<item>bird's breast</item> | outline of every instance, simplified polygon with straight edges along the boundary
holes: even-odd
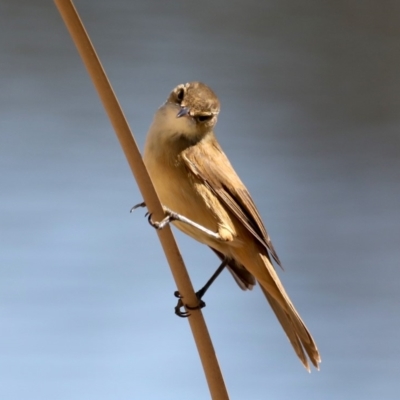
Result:
[[[153,182],[158,195],[163,205],[210,230],[213,232],[223,232],[228,236],[235,236],[235,231],[234,226],[227,213],[220,201],[210,189],[188,169],[179,154],[171,154],[170,149],[164,147],[164,152],[156,154],[146,145],[144,161]],[[217,248],[215,241],[206,234],[191,226],[177,221],[175,225],[186,234],[203,243]]]

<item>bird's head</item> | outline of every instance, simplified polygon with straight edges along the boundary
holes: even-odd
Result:
[[[174,88],[167,100],[166,105],[171,105],[175,106],[177,111],[175,117],[182,120],[183,124],[188,126],[188,130],[206,131],[211,130],[215,126],[220,109],[220,103],[217,96],[215,94],[208,86],[200,82],[190,82],[185,84],[181,84]]]

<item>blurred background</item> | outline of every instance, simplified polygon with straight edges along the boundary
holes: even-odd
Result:
[[[322,355],[321,371],[309,374],[303,369],[258,287],[252,292],[242,293],[226,272],[207,293],[204,313],[232,399],[398,399],[400,391],[400,296],[399,289],[400,229],[400,2],[392,1],[187,1],[76,0],[76,5],[114,87],[141,149],[154,112],[177,84],[197,79],[211,85],[223,104],[216,131],[219,141],[253,196],[286,270],[279,273],[289,294],[316,340]],[[52,1],[2,0],[0,8],[0,398],[9,400],[120,399],[207,399],[209,393],[187,321],[173,315],[175,286],[156,235],[144,219],[144,209],[129,215],[129,208],[142,199],[113,131],[71,39]],[[178,242],[196,288],[200,288],[219,263],[210,250],[177,233]]]

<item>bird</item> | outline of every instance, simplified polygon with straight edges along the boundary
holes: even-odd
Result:
[[[241,289],[250,290],[258,283],[300,360],[306,369],[310,371],[309,360],[318,370],[321,358],[315,341],[288,296],[273,266],[273,260],[280,267],[281,263],[252,198],[249,192],[236,173],[217,140],[214,130],[220,110],[220,101],[212,89],[203,83],[196,81],[175,86],[165,102],[156,112],[146,138],[143,160],[162,204],[167,214],[166,222],[172,222],[177,228],[198,241],[210,247],[222,261],[220,271],[226,266]],[[154,223],[158,229],[166,224]]]

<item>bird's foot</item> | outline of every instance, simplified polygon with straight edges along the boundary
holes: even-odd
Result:
[[[164,206],[163,207],[164,213],[167,214],[165,218],[159,222],[155,221],[152,220],[152,215],[153,214],[148,211],[146,212],[145,217],[147,217],[149,222],[151,226],[158,230],[162,229],[171,222],[176,220],[180,220],[181,216]],[[142,202],[135,205],[130,209],[130,213],[131,213],[138,208],[146,207],[146,202]]]
[[[152,220],[152,213],[146,213],[146,216],[148,216],[148,221],[151,226],[158,230],[162,229],[171,222],[173,221],[180,220],[180,215],[170,210],[166,207],[163,207],[165,212],[166,216],[165,218],[158,222]]]
[[[185,318],[189,317],[191,314],[187,311],[182,308],[185,308],[191,310],[195,310],[205,308],[206,304],[202,299],[201,301],[201,297],[203,294],[201,289],[199,292],[196,292],[196,297],[198,298],[199,302],[197,306],[193,307],[187,305],[183,303],[182,298],[178,290],[174,292],[174,296],[178,298],[179,299],[176,306],[175,307],[175,314],[180,317]]]

